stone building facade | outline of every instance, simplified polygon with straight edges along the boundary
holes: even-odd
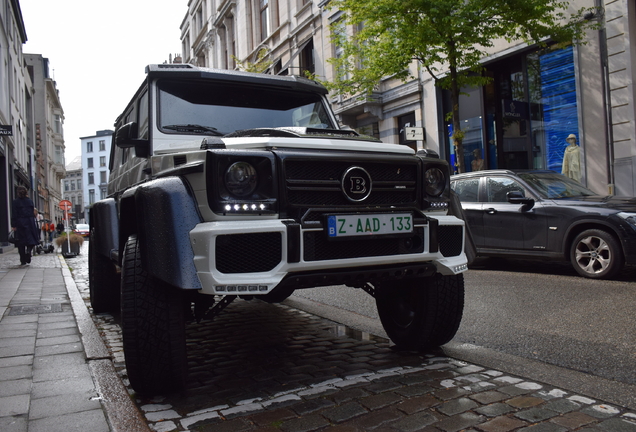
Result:
[[[66,165],[66,176],[62,181],[62,191],[63,199],[70,201],[72,204],[72,215],[70,218],[73,223],[84,223],[83,196],[83,181],[82,156],[78,156]]]
[[[17,186],[28,187],[31,198],[34,198],[32,184],[34,153],[35,155],[32,86],[30,77],[24,65],[22,47],[27,37],[18,0],[0,0],[2,19],[0,23],[0,228],[0,247],[6,244],[7,236],[10,226],[11,205]]]
[[[64,112],[61,104],[59,92],[50,72],[49,60],[38,54],[24,54],[25,63],[33,84],[34,117],[35,125],[35,173],[34,181],[35,197],[34,202],[45,219],[56,220],[62,219],[63,213],[58,204],[62,200],[61,181],[65,176],[65,161],[64,157],[65,145],[63,131]]]
[[[463,157],[469,170],[476,155],[483,159],[483,169],[531,168],[561,170],[567,136],[574,134],[581,149],[582,183],[600,194],[636,195],[636,91],[634,87],[634,71],[636,63],[636,7],[633,0],[570,0],[570,10],[575,11],[582,7],[595,7],[597,12],[591,19],[601,24],[600,29],[587,31],[585,43],[552,50],[517,42],[499,41],[483,60],[486,73],[493,78],[491,84],[480,88],[462,89],[471,96],[461,98],[460,109],[465,137],[463,155],[456,155],[449,137],[452,132],[445,116],[450,110],[448,94],[435,86],[430,76],[413,64],[411,81],[382,80],[371,95],[348,97],[333,95],[331,99],[334,110],[343,124],[389,143],[432,149],[451,162]],[[182,61],[207,67],[230,69],[265,61],[265,74],[313,74],[321,79],[330,80],[334,77],[333,67],[327,60],[340,54],[331,42],[329,25],[341,17],[339,11],[328,8],[329,0],[191,0],[181,25]],[[417,135],[407,135],[407,128],[416,128]]]
[[[55,220],[62,216],[58,206],[62,196],[60,180],[65,176],[63,124],[64,115],[57,86],[49,72],[49,61],[40,54],[23,54],[23,45],[28,40],[19,0],[0,0],[0,71],[0,248],[7,246],[7,236],[10,226],[11,207],[18,186],[27,187],[29,196],[45,219]]]

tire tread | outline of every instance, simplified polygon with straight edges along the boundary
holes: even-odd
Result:
[[[178,290],[152,278],[141,268],[139,244],[135,236],[131,236],[126,244],[122,273],[122,332],[127,370],[132,387],[140,393],[153,393],[178,390],[184,386],[187,372],[187,362],[185,338],[185,325],[182,298]]]

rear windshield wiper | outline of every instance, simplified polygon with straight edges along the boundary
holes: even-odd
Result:
[[[223,136],[224,134],[220,132],[215,128],[213,127],[194,124],[177,124],[175,125],[165,125],[161,127],[164,129],[174,130],[180,132],[189,132],[210,133],[216,136]]]

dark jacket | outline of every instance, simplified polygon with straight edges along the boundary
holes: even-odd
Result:
[[[11,222],[11,226],[17,228],[17,243],[29,246],[37,245],[40,241],[40,233],[34,215],[34,204],[32,200],[28,198],[18,198],[13,201]]]

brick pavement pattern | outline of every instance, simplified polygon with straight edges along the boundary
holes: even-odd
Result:
[[[558,388],[443,356],[439,352],[424,354],[394,351],[387,340],[353,331],[335,323],[283,305],[237,300],[215,320],[190,325],[187,331],[190,367],[188,387],[183,393],[145,398],[135,394],[137,404],[144,413],[152,429],[160,432],[175,431],[220,432],[225,431],[269,431],[300,432],[325,430],[334,431],[434,431],[532,432],[599,431],[636,432],[636,413],[585,396],[569,393]],[[94,318],[118,361],[116,366],[125,382],[126,374],[117,317],[101,313]]]

